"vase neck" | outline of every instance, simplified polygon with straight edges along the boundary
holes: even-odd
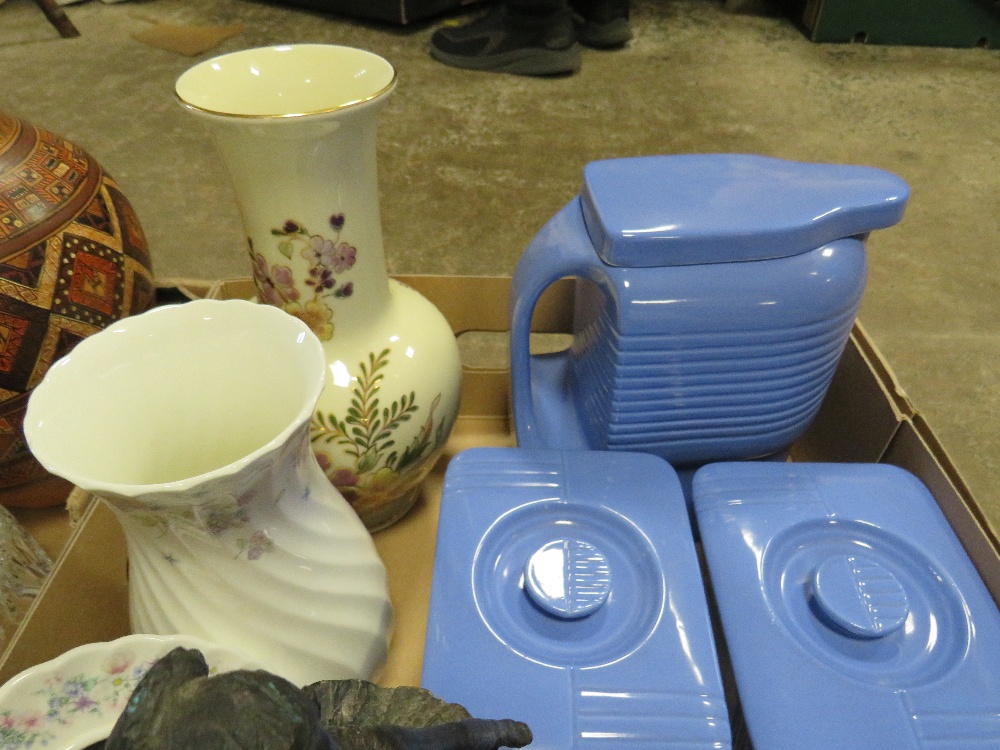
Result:
[[[321,340],[330,341],[359,328],[389,302],[389,290],[380,219],[376,153],[377,102],[363,108],[315,117],[218,124],[213,134],[232,177],[248,240],[251,268],[261,301],[278,306],[305,321]]]

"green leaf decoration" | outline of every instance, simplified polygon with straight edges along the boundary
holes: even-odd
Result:
[[[388,400],[378,391],[385,376],[385,370],[391,362],[391,348],[386,348],[378,353],[370,352],[358,364],[358,373],[350,402],[343,419],[337,420],[333,415],[317,417],[314,422],[322,434],[320,439],[326,442],[336,441],[354,461],[353,470],[364,487],[364,475],[373,473],[383,468],[401,471],[413,465],[437,449],[448,432],[447,426],[434,420],[434,410],[440,399],[440,394],[430,406],[422,429],[403,450],[397,449],[396,430],[420,411],[414,389],[393,400]]]
[[[364,453],[358,460],[357,468],[359,473],[365,473],[374,469],[378,464],[378,455],[375,451],[369,450]]]

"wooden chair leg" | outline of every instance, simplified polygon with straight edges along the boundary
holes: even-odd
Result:
[[[67,38],[79,36],[79,32],[55,0],[35,0],[47,18],[58,31],[62,37]]]

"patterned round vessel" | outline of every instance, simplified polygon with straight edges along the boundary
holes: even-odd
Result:
[[[79,341],[122,317],[150,308],[155,291],[147,242],[136,215],[119,188],[94,159],[72,143],[0,111],[0,501],[6,505],[40,504],[48,498],[44,493],[22,492],[18,488],[50,476],[29,453],[21,429],[29,393],[53,362],[71,350]]]

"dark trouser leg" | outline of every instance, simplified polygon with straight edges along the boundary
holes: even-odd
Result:
[[[629,20],[629,0],[569,0],[580,41],[589,46],[601,48],[617,47],[626,43],[632,36]]]

